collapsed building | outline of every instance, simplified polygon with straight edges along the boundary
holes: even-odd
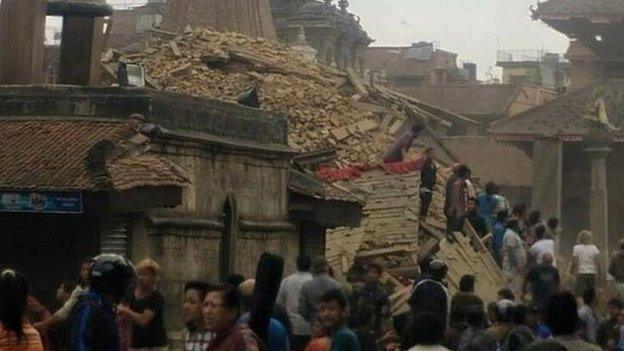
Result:
[[[294,269],[294,259],[299,253],[328,254],[338,275],[346,274],[358,257],[382,259],[391,274],[386,276],[396,294],[393,300],[395,312],[405,308],[405,299],[418,257],[431,252],[449,260],[453,287],[462,274],[472,273],[484,279],[480,291],[490,294],[502,285],[499,272],[482,243],[468,227],[455,244],[443,240],[444,223],[440,209],[440,188],[436,195],[437,203],[426,223],[417,218],[418,160],[388,171],[377,166],[391,141],[416,123],[427,128],[416,149],[435,144],[451,162],[459,161],[437,135],[478,123],[473,120],[381,87],[365,84],[351,66],[342,71],[310,61],[287,46],[268,39],[198,28],[179,33],[154,30],[141,53],[123,55],[112,51],[95,64],[98,36],[93,36],[102,16],[111,13],[107,5],[57,1],[51,8],[68,17],[61,46],[59,86],[32,86],[41,81],[38,23],[45,17],[46,6],[22,7],[20,1],[3,0],[1,21],[9,21],[11,17],[28,19],[21,31],[0,33],[3,41],[27,37],[22,51],[3,51],[0,83],[26,85],[0,86],[3,120],[8,124],[2,146],[3,161],[13,165],[24,133],[33,135],[29,144],[37,145],[29,161],[0,175],[0,190],[3,196],[1,243],[20,255],[2,255],[2,264],[16,267],[41,284],[35,293],[48,297],[57,282],[74,270],[79,259],[76,253],[118,252],[136,259],[152,257],[163,265],[162,287],[168,296],[180,296],[183,282],[190,279],[221,279],[234,272],[252,275],[258,256],[265,250],[285,257],[288,272]],[[116,70],[120,62],[144,66],[149,89],[120,87]],[[174,330],[181,329],[179,299],[168,299],[167,325]],[[257,90],[262,110],[234,103],[241,92]],[[67,258],[62,269],[50,275],[44,265],[61,257]],[[42,258],[26,260],[36,241],[41,244]],[[386,221],[398,215],[402,227],[386,231]],[[359,174],[369,185],[336,174]],[[340,235],[361,237],[344,247]],[[40,174],[39,183],[28,179],[34,173]],[[65,211],[44,204],[49,202],[61,205]],[[384,207],[400,198],[399,206]],[[73,63],[77,65],[74,73],[66,70]],[[340,228],[328,234],[327,228]],[[418,151],[409,157],[417,160]]]

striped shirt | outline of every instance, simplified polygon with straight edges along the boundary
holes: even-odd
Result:
[[[4,329],[6,328],[0,322],[0,350],[5,351],[44,351],[40,336],[36,329],[26,320],[24,319],[22,328],[25,335],[19,342],[17,336],[14,332]]]
[[[205,351],[210,343],[214,337],[214,333],[210,332],[192,331],[185,330],[184,347],[184,351]]]

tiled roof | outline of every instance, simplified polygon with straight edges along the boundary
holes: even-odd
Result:
[[[624,80],[609,80],[604,82],[597,83],[569,93],[535,108],[505,119],[492,123],[491,128],[494,137],[501,140],[531,140],[536,137],[545,136],[556,136],[568,140],[581,140],[588,130],[584,117],[588,115],[595,108],[597,98],[602,97],[605,102],[606,111],[611,123],[618,127],[624,126]]]
[[[10,119],[0,120],[0,188],[33,190],[125,190],[142,186],[182,186],[188,183],[187,177],[175,165],[164,159],[150,155],[142,155],[134,150],[132,154],[127,156],[115,149],[118,142],[140,135],[139,140],[146,141],[148,139],[137,133],[138,121],[121,122],[50,119],[46,119]],[[113,149],[102,153],[94,153],[94,149],[107,143],[111,144]],[[94,173],[97,164],[101,164],[105,168]]]
[[[396,89],[400,92],[436,106],[446,109],[457,114],[473,118],[481,116],[496,116],[505,114],[507,107],[517,90],[517,86],[502,84],[490,85],[457,85],[425,86],[404,88]]]
[[[544,2],[539,5],[536,11],[536,17],[539,18],[554,16],[571,16],[594,15],[606,15],[613,16],[624,15],[624,1],[620,0],[550,0]]]
[[[288,185],[288,189],[293,192],[310,197],[330,201],[338,201],[356,203],[361,203],[364,201],[354,195],[331,184],[325,182],[312,175],[309,175],[297,170],[291,169]]]

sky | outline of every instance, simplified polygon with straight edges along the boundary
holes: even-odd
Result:
[[[478,66],[478,77],[486,80],[488,68],[495,66],[497,50],[538,49],[558,53],[564,53],[567,47],[567,38],[539,21],[532,21],[529,8],[536,5],[538,0],[350,0],[350,10],[361,17],[363,26],[376,41],[373,45],[394,45],[407,46],[414,42],[423,41],[436,42],[440,49],[458,53],[460,62],[475,62]],[[139,6],[147,0],[107,0],[113,6]],[[500,70],[496,69],[495,74],[500,76]]]
[[[409,45],[414,42],[423,41],[437,42],[440,49],[459,53],[459,60],[478,63],[479,79],[485,79],[487,68],[495,65],[497,50],[541,49],[549,52],[564,53],[567,48],[568,39],[544,24],[531,19],[530,7],[537,4],[537,0],[351,0],[350,10],[360,16],[364,27],[376,41],[372,46],[387,45]]]

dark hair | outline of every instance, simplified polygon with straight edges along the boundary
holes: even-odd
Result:
[[[206,283],[199,281],[191,281],[186,283],[184,287],[184,291],[185,293],[191,290],[196,291],[199,295],[201,301],[203,301],[204,300],[206,295],[210,288],[210,285]]]
[[[428,273],[430,270],[430,266],[429,268],[430,263],[436,258],[432,255],[426,255],[419,260],[419,266],[421,274],[424,273]]]
[[[526,205],[522,203],[520,204],[516,204],[513,208],[511,213],[517,216],[521,216],[525,214],[526,212]]]
[[[0,275],[0,321],[5,328],[14,333],[19,341],[25,336],[22,326],[22,319],[29,291],[28,285],[25,279],[21,274],[11,270],[4,270]]]
[[[539,223],[541,220],[541,212],[539,211],[533,211],[529,214],[528,221],[529,225],[532,226]]]
[[[457,169],[456,173],[458,177],[463,178],[469,175],[471,172],[470,168],[468,166],[461,164]]]
[[[515,301],[515,295],[513,291],[511,289],[507,288],[504,288],[498,291],[498,295],[505,299],[512,301]]]
[[[241,301],[241,297],[239,291],[237,287],[229,284],[223,284],[219,285],[211,286],[206,293],[214,293],[216,292],[221,294],[223,302],[223,307],[232,310],[240,311]]]
[[[582,297],[584,302],[586,305],[590,305],[594,303],[596,299],[596,292],[594,288],[590,288],[585,290]]]
[[[500,320],[500,312],[498,306],[496,302],[492,302],[487,305],[488,318],[490,318],[492,314],[495,319],[496,320],[490,320],[490,322],[494,322]]]
[[[539,341],[532,344],[527,348],[527,351],[567,351],[567,348],[559,343],[553,340],[545,340],[543,341]]]
[[[300,255],[297,260],[297,270],[301,272],[306,272],[310,270],[312,263],[311,258],[307,255]]]
[[[509,216],[509,212],[506,210],[502,210],[497,213],[496,220],[501,222],[505,222]]]
[[[66,293],[70,294],[75,290],[77,286],[77,282],[73,281],[63,281],[62,283],[63,289]]]
[[[560,335],[567,335],[575,333],[579,324],[578,321],[577,304],[574,295],[568,291],[562,291],[554,294],[549,298],[544,315],[545,322],[555,336]]]
[[[240,274],[235,273],[233,274],[229,274],[226,279],[225,283],[229,285],[236,286],[240,285],[240,284],[246,280],[244,276]]]
[[[549,228],[554,229],[558,228],[558,227],[560,223],[559,219],[555,218],[550,218],[547,223]]]
[[[608,301],[607,305],[610,306],[620,309],[624,309],[624,304],[620,298],[613,298]]]
[[[475,281],[475,276],[471,274],[467,274],[467,275],[462,276],[460,280],[459,287],[460,291],[465,292],[470,292],[474,291]]]
[[[490,181],[491,182],[486,183],[485,188],[485,190],[488,195],[492,195],[496,193],[497,187],[495,183]]]
[[[516,325],[522,325],[526,324],[526,322],[527,308],[523,305],[517,305],[511,310],[512,318],[512,322]]]
[[[496,340],[488,333],[484,331],[480,331],[471,339],[467,346],[466,351],[494,351],[498,349],[498,344]]]
[[[535,236],[537,240],[540,240],[544,238],[546,233],[546,227],[543,225],[538,225],[535,229]]]
[[[336,302],[342,307],[340,308],[346,309],[347,305],[347,301],[345,296],[343,292],[341,290],[337,289],[333,289],[329,291],[328,291],[322,295],[320,301],[318,302],[325,303],[332,302]]]
[[[383,274],[384,270],[383,266],[379,263],[375,262],[373,262],[368,265],[367,271],[374,270],[379,274]]]
[[[518,232],[520,231],[520,225],[518,220],[514,218],[508,220],[506,225],[507,227],[508,228]]]
[[[374,320],[375,311],[375,307],[369,303],[365,303],[357,309],[357,312],[355,316],[354,321],[355,326],[364,326],[369,325],[370,322]]]
[[[411,342],[412,346],[417,345],[437,345],[443,342],[446,331],[446,324],[439,315],[426,311],[416,313],[410,322],[409,334],[411,334]]]
[[[312,264],[312,273],[317,274],[324,273],[329,271],[329,264],[326,258],[322,256],[317,256],[314,260]]]

